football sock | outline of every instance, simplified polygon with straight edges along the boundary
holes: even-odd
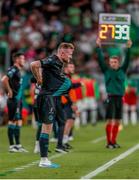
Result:
[[[40,146],[40,153],[41,157],[47,157],[48,156],[48,152],[49,140],[49,134],[45,133],[41,133],[40,136],[39,142]]]
[[[14,131],[14,133],[15,141],[17,145],[20,144],[20,131],[21,127],[16,125]]]
[[[69,139],[68,135],[64,135],[63,140],[63,144],[64,144],[68,143],[68,139]]]
[[[63,124],[59,126],[58,131],[58,141],[57,146],[60,147],[63,145],[63,140],[64,128],[64,124]]]
[[[132,125],[136,125],[137,123],[137,114],[134,110],[132,113],[131,111],[131,121]]]
[[[107,140],[107,144],[110,144],[111,143],[111,139],[112,127],[112,123],[111,122],[107,124],[106,127],[106,134]]]
[[[11,124],[9,124],[8,127],[7,132],[9,143],[10,145],[14,145],[14,133],[15,125]]]
[[[116,142],[117,134],[118,136],[119,123],[115,123],[112,129],[112,144],[115,144]]]

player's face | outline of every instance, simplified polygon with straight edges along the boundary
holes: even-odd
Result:
[[[75,70],[75,68],[74,64],[68,64],[68,68],[67,66],[68,70],[68,71],[70,74],[74,74]]]
[[[25,64],[25,57],[26,56],[22,55],[18,57],[17,60],[18,63],[21,68],[23,68]]]
[[[66,48],[62,48],[61,50],[60,48],[60,55],[62,60],[67,63],[71,61],[70,60],[72,59],[73,52],[74,50],[70,48],[64,49]]]
[[[111,58],[109,61],[109,64],[111,68],[117,70],[118,69],[120,65],[119,60],[115,58]]]

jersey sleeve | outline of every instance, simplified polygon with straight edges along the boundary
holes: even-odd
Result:
[[[53,65],[53,61],[52,58],[46,58],[48,59],[44,59],[40,60],[41,66],[42,68],[47,67],[49,67]]]
[[[96,50],[98,57],[98,62],[101,69],[104,74],[105,72],[108,68],[108,67],[105,61],[104,56],[104,55],[101,48],[97,48]]]
[[[126,72],[129,65],[130,59],[130,48],[127,48],[126,53],[125,59],[121,67],[125,72]]]
[[[10,78],[12,78],[16,72],[16,69],[12,68],[13,69],[9,69],[7,72],[7,76]]]

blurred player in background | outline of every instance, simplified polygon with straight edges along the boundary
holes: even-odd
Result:
[[[136,125],[137,123],[137,97],[138,99],[137,93],[137,89],[132,81],[131,80],[127,82],[128,84],[126,88],[126,89],[123,99],[123,123],[124,125],[128,125],[129,124],[129,120],[130,120],[132,125]]]
[[[22,109],[22,85],[21,70],[24,66],[25,62],[25,58],[24,54],[20,53],[16,53],[12,55],[13,61],[13,66],[11,66],[8,70],[6,75],[2,78],[2,82],[5,89],[7,93],[8,97],[7,103],[8,109],[9,122],[8,123],[8,137],[10,146],[9,148],[9,152],[28,152],[28,151],[24,149],[20,143],[20,131],[22,124],[22,113],[21,115]],[[15,142],[14,144],[14,140],[15,138]]]
[[[81,116],[82,118],[82,114],[84,110],[84,105],[83,103],[84,95],[83,91],[84,85],[81,78],[77,75],[77,74],[72,77],[72,82],[75,83],[81,83],[82,86],[81,86],[77,88],[75,88],[76,103],[77,108],[78,112],[78,116],[76,116],[75,123],[74,123],[76,128],[78,129],[79,128],[81,123],[82,123]]]
[[[57,51],[56,55],[49,56],[48,58],[39,61],[35,61],[31,63],[31,69],[37,81],[37,83],[41,85],[41,90],[37,100],[39,118],[42,122],[42,127],[39,141],[40,147],[40,153],[41,159],[39,165],[39,167],[58,167],[58,165],[51,162],[48,158],[49,136],[52,130],[52,126],[55,118],[57,115],[57,117],[61,131],[60,130],[61,134],[59,134],[60,138],[63,139],[63,137],[65,122],[64,113],[62,108],[61,99],[61,95],[62,95],[68,92],[71,86],[71,80],[67,77],[65,76],[63,72],[62,73],[64,63],[68,63],[71,60],[74,49],[74,46],[70,43],[61,43],[58,48]],[[65,148],[61,145],[63,144],[58,144],[57,149],[61,149]],[[39,70],[41,69],[42,71]]]
[[[73,147],[68,143],[69,141],[69,135],[71,130],[74,125],[74,122],[76,114],[77,108],[74,103],[76,102],[76,97],[75,90],[73,89],[80,87],[81,85],[81,83],[72,83],[72,87],[67,95],[63,95],[62,97],[62,101],[64,110],[65,118],[66,118],[66,122],[65,126],[64,131],[63,143],[67,149],[71,149]],[[67,64],[66,64],[64,68],[64,71],[67,77],[70,77],[68,78],[72,79],[72,75],[73,75],[75,71],[75,67],[73,63],[71,62]]]
[[[110,57],[109,62],[109,66],[106,64],[103,53],[101,47],[101,40],[98,38],[96,42],[97,45],[98,61],[101,69],[104,74],[106,90],[108,95],[108,97],[106,101],[107,105],[106,110],[106,116],[107,122],[106,129],[107,141],[107,145],[106,147],[111,149],[120,147],[117,143],[117,139],[118,131],[120,123],[120,119],[122,118],[122,98],[124,94],[125,90],[125,82],[126,72],[129,65],[130,55],[130,48],[132,44],[131,40],[130,39],[127,43],[127,50],[125,59],[122,65],[120,65],[120,61],[119,57],[116,56]]]
[[[88,120],[89,119],[92,125],[96,125],[97,121],[97,105],[98,107],[97,102],[98,95],[99,93],[98,88],[96,80],[87,78],[82,78],[82,80],[81,80],[84,85],[84,97],[83,102],[84,106],[83,110],[81,114],[82,125],[86,125]],[[88,119],[88,111],[90,111],[90,119],[89,117]]]

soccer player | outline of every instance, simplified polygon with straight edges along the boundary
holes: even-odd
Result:
[[[62,96],[63,102],[63,107],[66,120],[66,122],[64,130],[64,134],[63,141],[64,145],[67,149],[71,149],[73,147],[68,143],[69,141],[69,135],[72,128],[74,124],[75,116],[75,112],[76,114],[75,110],[76,108],[74,104],[72,103],[76,101],[76,97],[74,97],[75,95],[74,89],[80,87],[81,85],[81,83],[72,83],[72,87],[69,92],[66,96]],[[71,75],[74,74],[75,70],[75,67],[73,63],[71,62],[69,63],[65,66],[64,71],[67,77],[72,78]]]
[[[90,119],[91,117],[90,121],[92,125],[96,125],[97,119],[97,102],[96,97],[98,96],[98,92],[96,80],[87,78],[82,78],[82,81],[84,85],[84,94],[85,96],[83,100],[84,106],[83,112],[81,114],[82,125],[86,125],[87,124],[88,114],[88,109],[90,112]]]
[[[133,83],[131,79],[129,82],[128,80],[128,85],[127,85],[123,99],[123,123],[125,126],[128,125],[130,119],[131,120],[131,124],[134,125],[138,124],[137,123],[137,101],[138,97],[137,94],[137,90],[135,86],[134,81]],[[130,114],[129,112],[130,110]]]
[[[13,60],[13,66],[11,66],[8,70],[7,74],[2,78],[2,82],[7,93],[8,97],[7,103],[8,109],[9,122],[8,123],[8,137],[10,146],[9,148],[9,152],[28,152],[28,151],[24,149],[20,143],[20,131],[22,124],[22,117],[21,113],[22,109],[22,83],[21,70],[24,66],[25,62],[25,57],[23,53],[22,53],[16,52],[18,53],[13,54],[12,58]],[[14,140],[15,138],[15,142],[14,144]]]
[[[119,57],[116,56],[110,57],[109,62],[109,67],[106,63],[104,59],[104,56],[101,47],[101,40],[98,38],[96,42],[97,45],[98,61],[101,69],[104,74],[106,90],[108,95],[108,97],[106,101],[107,105],[106,110],[106,116],[107,122],[106,129],[107,141],[107,145],[106,147],[111,149],[120,147],[117,143],[116,141],[118,133],[118,129],[120,124],[120,120],[122,117],[122,98],[124,94],[125,90],[125,85],[124,87],[125,82],[126,72],[129,64],[130,56],[130,48],[132,44],[131,40],[128,40],[127,43],[127,50],[126,54],[125,59],[122,65],[120,65],[120,61]]]
[[[39,141],[40,145],[40,151],[41,159],[39,165],[39,167],[57,167],[57,164],[52,163],[48,158],[49,136],[52,130],[53,121],[57,115],[58,123],[59,121],[59,126],[61,129],[59,136],[63,139],[63,135],[65,123],[64,113],[62,108],[61,99],[61,95],[67,93],[71,86],[71,81],[68,77],[64,75],[63,71],[63,67],[64,63],[68,63],[72,57],[73,52],[74,48],[73,44],[69,43],[64,43],[64,42],[59,45],[59,46],[57,50],[56,55],[49,56],[48,58],[41,60],[35,61],[31,63],[31,69],[36,79],[38,84],[41,84],[41,91],[39,95],[37,100],[38,108],[39,118],[42,122],[42,126],[41,133]],[[62,144],[58,144],[59,148],[63,148]],[[42,73],[41,74],[40,68],[42,69]]]

